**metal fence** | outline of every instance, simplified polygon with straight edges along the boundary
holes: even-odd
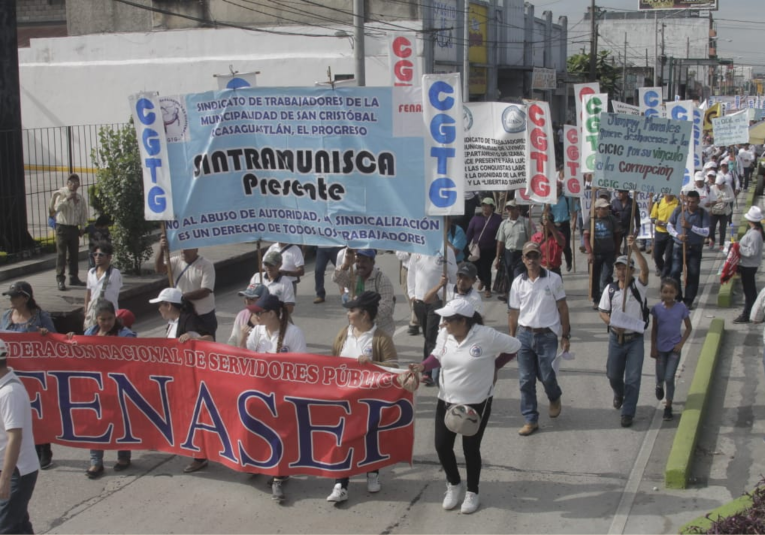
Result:
[[[27,230],[34,239],[53,237],[53,231],[48,225],[48,206],[53,193],[66,185],[67,178],[72,172],[80,175],[81,187],[79,191],[88,202],[89,214],[92,218],[95,214],[88,192],[88,187],[96,182],[96,169],[91,155],[93,150],[100,148],[99,131],[103,128],[120,128],[125,124],[99,124],[90,125],[27,129],[22,130],[22,145],[24,169],[27,224]],[[7,176],[9,171],[0,159],[0,175],[6,175],[2,179],[7,181],[13,178]],[[0,139],[13,136],[11,132],[0,131]],[[8,188],[4,187],[0,193],[4,195]]]

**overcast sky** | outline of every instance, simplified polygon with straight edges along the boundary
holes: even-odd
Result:
[[[712,13],[718,32],[718,57],[734,59],[735,63],[754,65],[755,72],[765,72],[765,57],[762,36],[765,30],[765,0],[718,0],[720,9]],[[541,11],[552,10],[554,22],[560,16],[568,16],[569,29],[581,21],[590,4],[590,0],[530,0],[535,7],[537,16],[541,16]],[[595,5],[604,9],[637,10],[638,0],[598,0]],[[589,26],[587,22],[581,22],[568,38],[580,40],[589,38]],[[569,50],[577,50],[582,44],[569,45]]]

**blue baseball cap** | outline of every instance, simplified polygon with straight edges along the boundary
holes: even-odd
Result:
[[[356,255],[359,255],[375,259],[376,255],[376,250],[372,249],[360,249],[356,251]]]

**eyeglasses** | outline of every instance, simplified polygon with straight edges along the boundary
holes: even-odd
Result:
[[[92,254],[94,255],[92,256],[97,257],[104,257],[109,256],[105,253],[101,252],[96,252]]]
[[[539,260],[540,256],[538,253],[529,253],[523,256],[529,260]]]

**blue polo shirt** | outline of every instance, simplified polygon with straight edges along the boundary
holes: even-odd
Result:
[[[693,214],[686,209],[683,214],[685,221],[696,228],[690,229],[686,232],[686,244],[691,245],[703,245],[709,233],[710,219],[707,211],[700,207]],[[668,225],[674,229],[675,233],[669,232],[674,235],[682,234],[683,230],[681,223],[681,208],[678,206],[669,218]],[[674,239],[675,243],[681,244],[680,240]]]

